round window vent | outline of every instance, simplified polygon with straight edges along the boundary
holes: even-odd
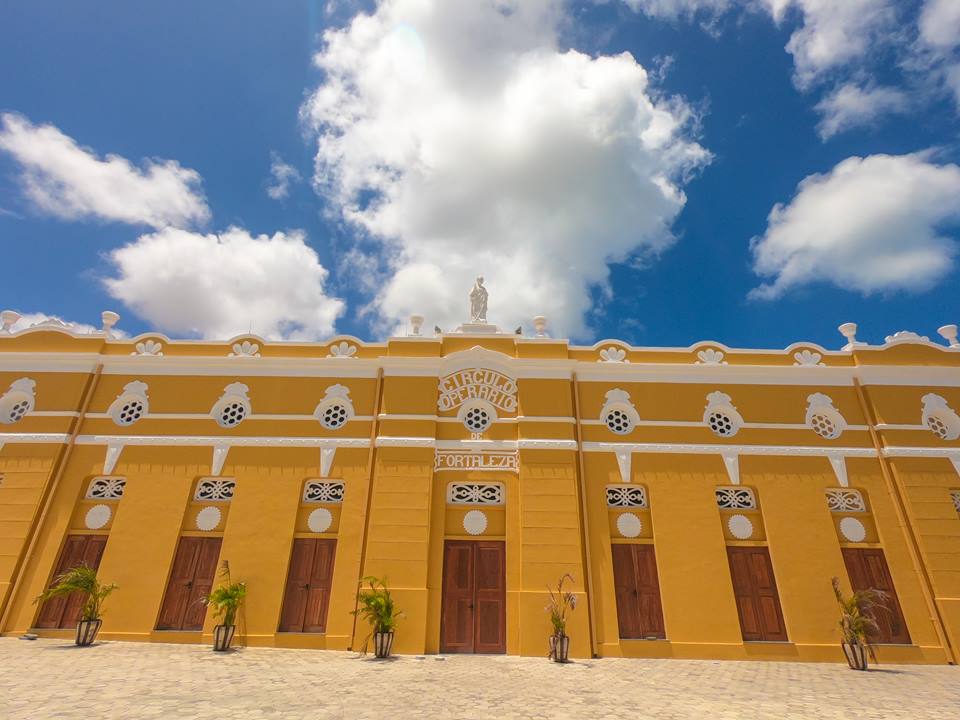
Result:
[[[237,425],[246,417],[246,410],[243,404],[239,402],[230,402],[221,409],[219,417],[219,423],[225,427],[232,427]]]
[[[708,424],[711,430],[718,436],[726,437],[735,434],[735,425],[733,420],[725,413],[718,411],[714,411],[709,414],[708,419]]]
[[[630,433],[634,427],[634,423],[627,413],[619,409],[613,409],[607,413],[604,418],[604,422],[611,431],[616,434],[622,435]]]
[[[930,415],[927,419],[927,427],[936,435],[941,439],[948,439],[950,434],[950,430],[947,423],[939,417],[935,415]]]
[[[329,429],[339,429],[347,422],[349,415],[348,408],[343,404],[338,403],[327,406],[323,411],[320,420],[323,426]]]
[[[29,410],[29,406],[30,404],[28,400],[21,400],[12,406],[8,414],[8,419],[10,423],[14,423],[22,419]]]
[[[12,383],[9,390],[0,397],[0,423],[7,424],[12,424],[19,421],[34,409],[35,401],[35,381],[28,378],[22,378]]]
[[[817,413],[811,416],[810,424],[813,430],[820,436],[826,439],[835,439],[839,434],[839,430],[831,418],[823,414]]]
[[[474,407],[467,410],[464,414],[463,423],[471,432],[483,432],[491,425],[492,419],[488,411],[482,407]]]
[[[144,412],[144,405],[142,401],[138,400],[131,400],[123,405],[120,409],[118,417],[118,424],[123,425],[128,425],[132,424],[141,418]]]

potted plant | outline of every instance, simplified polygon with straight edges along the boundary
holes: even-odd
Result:
[[[35,604],[54,598],[78,593],[83,597],[80,619],[77,624],[76,645],[81,646],[92,645],[102,624],[101,611],[103,602],[118,586],[114,584],[104,585],[97,579],[96,570],[85,564],[81,564],[64,572],[56,577],[52,586],[34,600]]]
[[[556,589],[548,587],[550,602],[545,609],[549,612],[553,631],[549,639],[549,649],[548,658],[560,663],[565,663],[569,661],[569,649],[570,639],[566,632],[567,614],[576,608],[576,596],[572,591],[564,589],[564,585],[567,580],[575,582],[570,574],[564,574],[558,581]]]
[[[229,562],[224,560],[221,567],[221,576],[224,581],[205,598],[205,603],[213,608],[215,617],[222,618],[222,623],[216,625],[214,629],[214,643],[213,650],[218,651],[225,651],[230,649],[236,628],[235,621],[237,613],[241,607],[247,593],[247,588],[245,582],[233,582],[230,575]]]
[[[360,590],[357,595],[358,607],[352,614],[360,616],[371,625],[374,642],[375,657],[380,659],[387,658],[391,655],[395,629],[398,619],[404,615],[395,608],[395,604],[385,581],[371,576],[363,578],[362,582],[367,583],[370,588]],[[371,636],[367,635],[360,654],[366,654],[368,644]]]
[[[841,591],[838,577],[833,577],[832,584],[841,613],[839,624],[842,636],[841,645],[850,668],[856,670],[867,670],[867,652],[874,662],[878,662],[872,644],[868,638],[879,629],[874,615],[877,610],[885,608],[886,593],[875,589],[857,590],[849,597],[845,597]]]

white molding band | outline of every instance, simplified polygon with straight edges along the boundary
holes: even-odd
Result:
[[[63,433],[0,433],[0,443],[16,443],[39,444],[45,444],[49,443],[58,444],[69,442],[70,435]]]
[[[127,446],[212,446],[243,447],[305,447],[314,448],[333,447],[364,448],[369,447],[370,441],[366,438],[326,438],[304,437],[234,437],[212,436],[143,436],[81,435],[76,438],[77,445],[107,445],[117,443]]]
[[[690,454],[720,454],[754,455],[817,456],[838,455],[860,457],[877,457],[875,448],[857,448],[853,447],[833,448],[802,446],[774,446],[702,444],[660,443],[583,442],[582,447],[584,452],[616,452],[624,450],[637,453]]]
[[[565,450],[574,451],[578,450],[576,440],[550,439],[490,440],[437,440],[431,437],[401,437],[381,436],[376,438],[375,447],[402,447],[433,448],[443,450],[454,450],[458,449],[475,450],[509,451],[520,450]]]

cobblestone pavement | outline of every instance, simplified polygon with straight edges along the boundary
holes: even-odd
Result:
[[[106,719],[174,718],[178,720],[238,718],[562,718],[658,719],[689,718],[717,720],[784,718],[862,720],[881,718],[960,718],[960,668],[945,666],[885,666],[867,673],[852,672],[842,665],[763,662],[602,659],[557,665],[540,658],[463,656],[442,658],[404,656],[387,662],[359,658],[353,653],[257,648],[216,655],[206,646],[109,642],[79,649],[62,640],[25,641],[0,637],[0,717],[9,720],[59,718]]]

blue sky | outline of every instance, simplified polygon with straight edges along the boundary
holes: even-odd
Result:
[[[250,330],[265,336],[320,340],[334,332],[381,338],[415,310],[447,329],[466,319],[466,294],[474,274],[484,273],[491,294],[490,319],[510,329],[542,311],[556,331],[587,342],[615,336],[640,345],[685,345],[707,338],[738,346],[781,347],[801,339],[839,348],[838,323],[856,320],[860,338],[874,343],[903,328],[937,339],[936,327],[958,320],[955,259],[960,222],[960,16],[953,1],[851,0],[826,9],[811,0],[681,0],[390,2],[209,2],[6,3],[0,16],[0,217],[7,274],[1,306],[96,325],[104,308],[120,311],[123,331],[224,338]],[[271,163],[292,178],[271,196]]]

